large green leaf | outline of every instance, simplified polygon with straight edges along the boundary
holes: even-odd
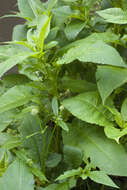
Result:
[[[120,8],[108,8],[110,9],[100,10],[102,11],[97,11],[97,14],[103,18],[108,22],[110,23],[121,24],[127,24],[127,16],[126,12],[125,12]]]
[[[0,69],[1,67],[0,72],[0,77],[9,70],[16,65],[20,63],[29,57],[35,54],[36,53],[30,52],[23,52],[25,51],[21,52],[17,54],[12,55],[10,58],[0,63]]]
[[[3,176],[0,180],[0,189],[3,190],[15,190],[13,189],[20,190],[24,190],[22,189],[30,190],[34,190],[34,179],[28,168],[19,160],[17,160],[13,162],[8,168]]]
[[[107,98],[113,91],[115,89],[119,87],[125,83],[127,82],[127,69],[119,68],[108,66],[98,66],[98,68],[96,74],[97,85],[103,102],[104,103]]]
[[[30,0],[18,0],[18,7],[20,12],[23,17],[27,17],[34,18],[34,14],[31,8],[29,2],[30,4]]]
[[[22,105],[26,103],[31,100],[32,95],[31,92],[31,88],[27,86],[19,85],[20,86],[15,86],[10,89],[1,96],[0,97],[0,113],[4,112],[17,107]]]
[[[88,43],[93,44],[96,42],[101,40],[102,41],[106,43],[119,43],[119,36],[113,33],[108,31],[108,32],[97,33],[93,33],[86,38],[78,40],[73,42],[68,45],[67,45],[60,50],[59,53],[61,55],[66,52],[71,48],[82,46],[83,46]]]
[[[102,104],[99,96],[97,92],[86,92],[74,97],[64,100],[62,103],[66,109],[67,109],[75,116],[80,119],[89,123],[97,124],[101,126],[112,126],[112,123],[110,119],[111,119],[112,115]]]
[[[117,144],[115,141],[110,140],[106,138],[102,129],[98,127],[92,126],[84,126],[88,124],[84,124],[80,125],[78,123],[74,122],[72,126],[70,128],[69,132],[67,133],[63,131],[63,139],[64,145],[67,145],[79,148],[89,157],[90,157],[92,163],[103,171],[110,175],[127,176],[127,165],[125,164],[127,161],[127,154],[122,145]]]
[[[101,41],[94,42],[90,41],[86,41],[86,43],[84,39],[84,43],[82,43],[73,48],[70,49],[62,56],[63,57],[58,59],[57,64],[67,64],[72,62],[77,59],[82,62],[90,62],[100,64],[108,65],[112,65],[122,67],[126,67],[125,63],[123,62],[122,58],[116,50],[112,47],[108,45]]]

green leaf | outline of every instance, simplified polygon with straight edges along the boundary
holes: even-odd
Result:
[[[62,80],[60,88],[62,85],[62,88],[66,89],[70,89],[72,92],[76,93],[80,93],[90,91],[95,91],[97,89],[96,84],[89,82],[85,80],[76,79],[72,79],[68,77],[64,77]]]
[[[68,132],[69,130],[69,129],[66,123],[60,119],[58,121],[57,119],[57,124],[64,130]]]
[[[84,39],[84,43],[82,43],[73,48],[69,49],[63,56],[63,57],[58,59],[57,64],[67,64],[72,62],[77,59],[82,62],[90,62],[99,64],[110,65],[122,67],[126,67],[126,66],[119,54],[114,48],[108,45],[101,41],[96,41],[91,43],[90,41],[86,41],[86,44]]]
[[[52,10],[53,6],[54,8],[56,4],[57,4],[58,0],[48,0],[46,6],[47,4],[47,8],[49,11]]]
[[[68,166],[70,169],[79,167],[81,165],[83,157],[82,151],[78,148],[76,147],[65,145],[64,148],[63,152],[64,150],[64,161]]]
[[[31,90],[31,88],[27,86],[19,85],[20,86],[15,86],[10,89],[1,96],[0,97],[0,113],[2,113],[9,110],[20,106],[27,103],[27,102],[31,100],[32,95]]]
[[[11,110],[0,114],[0,132],[1,132],[6,129],[7,126],[8,128],[9,123],[10,125],[13,120],[16,113],[14,110]]]
[[[13,67],[18,64],[22,62],[29,57],[34,55],[36,53],[28,52],[23,52],[25,51],[21,52],[17,54],[12,56],[8,59],[0,63],[0,69],[1,67],[0,72],[0,77],[3,77],[1,76]]]
[[[73,21],[69,24],[67,25],[64,31],[66,35],[66,37],[69,39],[67,40],[71,40],[75,39],[82,30],[86,25],[86,23],[82,21],[76,20]]]
[[[13,28],[12,39],[13,41],[17,41],[24,40],[26,37],[27,30],[26,25],[17,25]]]
[[[41,15],[44,11],[45,13],[45,7],[44,7],[42,2],[39,0],[29,0],[29,4],[33,12],[36,17],[39,15]]]
[[[42,15],[38,17],[37,22],[37,29],[38,43],[38,48],[42,51],[43,50],[44,42],[45,39],[48,35],[50,31],[50,23],[51,17],[49,17],[46,15]]]
[[[17,85],[24,85],[28,83],[29,82],[31,81],[26,76],[21,74],[14,74],[16,73],[11,74],[13,73],[5,75],[2,77],[2,83],[4,87],[8,89],[9,88],[11,88]]]
[[[125,12],[120,8],[110,8],[108,9],[107,9],[95,12],[98,14],[98,15],[105,19],[106,22],[118,24],[127,24],[127,16],[126,12]]]
[[[14,136],[10,134],[6,133],[0,133],[0,145],[3,149],[4,148],[8,150],[18,147],[21,143],[21,141],[19,137],[18,136]]]
[[[117,128],[113,127],[105,127],[104,129],[105,133],[108,138],[116,140],[117,143],[119,143],[119,139],[123,136],[127,134],[127,128],[121,130]]]
[[[48,182],[47,178],[45,176],[42,171],[41,172],[38,168],[32,167],[31,166],[30,170],[32,173],[34,175],[39,178],[40,181],[44,183],[44,182]]]
[[[20,160],[17,160],[13,162],[8,168],[3,176],[0,180],[0,189],[5,190],[9,189],[10,190],[14,190],[16,187],[16,190],[20,190],[25,189],[30,190],[34,190],[34,180],[32,175],[29,170]]]
[[[119,188],[111,179],[111,178],[106,175],[103,171],[92,171],[91,173],[90,171],[89,177],[90,179],[97,183],[100,183],[111,187],[118,188]]]
[[[17,158],[19,159],[24,163],[29,166],[29,168],[32,174],[38,178],[39,178],[39,180],[43,183],[49,180],[47,180],[47,179],[41,170],[38,169],[37,166],[35,166],[33,162],[30,158],[26,156],[27,150],[21,149],[20,150],[16,151],[18,150],[13,150],[13,153],[15,153]]]
[[[102,104],[99,96],[97,92],[86,92],[74,97],[67,99],[62,102],[63,106],[67,109],[75,116],[80,119],[89,123],[96,124],[102,126],[112,126],[112,122],[110,120],[112,116],[112,115]]]
[[[56,181],[61,180],[62,180],[75,176],[80,176],[81,172],[82,172],[82,168],[79,167],[78,169],[69,170],[65,172],[63,173],[65,174],[60,175],[56,180]]]
[[[56,26],[60,26],[59,27],[63,25],[69,16],[71,16],[73,12],[70,7],[71,6],[62,6],[55,8],[52,10],[55,16],[54,20],[55,18],[55,22]]]
[[[48,187],[36,189],[39,190],[70,190],[68,182],[64,182],[64,183],[57,184],[53,184],[46,186]]]
[[[56,190],[57,184],[51,184],[46,187],[44,188],[40,188],[36,190]]]
[[[107,98],[113,91],[114,90],[122,85],[127,82],[127,69],[113,67],[105,66],[98,66],[96,74],[96,77],[98,89],[102,99],[103,103],[105,103],[105,101]]]
[[[127,99],[126,97],[122,104],[121,111],[122,116],[125,121],[127,121]]]
[[[48,156],[48,158],[46,162],[46,166],[52,168],[57,166],[60,162],[62,158],[60,154],[54,153],[50,153]]]
[[[55,116],[58,116],[58,102],[56,97],[53,97],[52,102],[52,109]]]
[[[0,177],[2,177],[8,167],[8,156],[6,152],[4,152],[1,158],[0,163]]]
[[[127,11],[127,1],[125,0],[121,0],[122,2],[122,6],[123,10]]]
[[[127,162],[127,154],[123,146],[118,144],[114,141],[107,139],[102,129],[98,127],[92,126],[85,126],[88,124],[82,123],[80,126],[78,123],[74,122],[72,126],[70,128],[69,132],[67,133],[63,131],[63,141],[64,145],[67,145],[79,148],[83,151],[85,155],[90,158],[93,165],[98,167],[107,174],[111,175],[126,176],[127,176],[127,164],[123,164]]]
[[[21,124],[20,131],[21,136],[22,140],[22,143],[23,147],[27,149],[28,155],[34,161],[41,165],[42,161],[43,148],[43,144],[44,142],[47,147],[48,139],[49,135],[47,131],[46,131],[44,135],[41,134],[41,128],[38,116],[34,116],[30,114],[26,114],[23,119]]]
[[[18,7],[20,12],[22,16],[27,17],[34,18],[34,14],[31,8],[29,2],[31,1],[27,0],[18,0]]]
[[[59,53],[60,55],[66,52],[71,48],[74,48],[78,46],[80,50],[80,46],[83,47],[81,46],[85,46],[85,44],[92,44],[90,45],[94,44],[99,41],[102,41],[106,43],[117,43],[115,44],[119,43],[119,36],[109,31],[105,32],[99,33],[93,33],[87,37],[83,39],[78,40],[73,42],[68,45],[67,45],[60,50]]]

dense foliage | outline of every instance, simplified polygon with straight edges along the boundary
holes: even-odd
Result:
[[[19,12],[7,16],[24,18],[25,24],[14,26],[12,37],[12,41],[0,46],[0,155],[0,189],[3,190],[75,190],[108,190],[116,188],[123,190],[127,189],[127,103],[127,0],[49,0],[43,4],[40,0],[17,0]],[[18,74],[7,74],[5,73],[17,64],[18,69]]]

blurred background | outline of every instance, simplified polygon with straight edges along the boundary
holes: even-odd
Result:
[[[0,42],[7,41],[11,40],[11,37],[13,26],[17,24],[23,23],[23,20],[19,18],[10,17],[12,18],[8,18],[0,19]],[[7,14],[11,14],[13,11],[17,11],[17,0],[1,0],[0,5],[0,17]],[[47,0],[42,0],[40,1],[44,2]]]
[[[0,19],[0,42],[7,41],[11,40],[12,29],[14,25],[15,25],[19,23],[23,23],[23,20],[18,18],[11,18],[13,17],[9,18]],[[1,0],[0,5],[0,17],[6,14],[11,14],[13,10],[14,11],[17,11],[17,5],[16,7],[17,0]]]

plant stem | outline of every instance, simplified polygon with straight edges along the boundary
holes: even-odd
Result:
[[[102,185],[100,190],[104,190],[104,185]]]
[[[57,126],[58,125],[55,125],[52,131],[49,141],[47,148],[46,154],[45,154],[44,163],[46,162],[45,161],[46,161],[48,156],[49,150],[52,140],[55,130]],[[45,163],[43,167],[43,171],[45,171]]]

